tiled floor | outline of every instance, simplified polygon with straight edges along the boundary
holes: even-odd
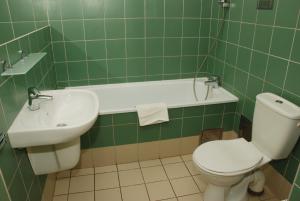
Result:
[[[126,164],[115,165],[103,167],[80,169],[58,173],[56,183],[53,201],[156,201],[160,200],[167,201],[202,201],[202,195],[205,189],[206,185],[198,171],[195,169],[191,160],[191,155],[181,156],[154,160],[137,162]],[[250,201],[277,201],[271,193],[267,191],[262,197],[250,197]]]

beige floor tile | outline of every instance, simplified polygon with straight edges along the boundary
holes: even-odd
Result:
[[[144,184],[140,185],[138,185],[132,186],[122,187],[121,190],[123,201],[149,201],[149,200],[146,188]]]
[[[71,174],[69,173],[72,171],[69,170],[65,170],[67,171],[62,171],[57,173],[56,176],[57,179],[63,178],[67,178],[70,177]]]
[[[138,161],[138,145],[136,144],[131,144],[127,145],[124,145],[116,146],[116,162],[119,164],[125,163],[129,163]]]
[[[75,168],[76,169],[88,168],[92,168],[94,165],[92,155],[92,151],[91,149],[87,149],[85,150],[81,150],[81,152],[80,159]]]
[[[142,168],[142,172],[144,179],[146,183],[159,181],[166,180],[168,179],[162,166],[156,166],[152,167]]]
[[[82,169],[75,169],[71,171],[71,176],[73,177],[80,176],[89,175],[93,175],[94,173],[94,168],[86,168]]]
[[[199,136],[192,136],[188,137],[185,137],[181,138],[180,150],[180,154],[184,155],[185,154],[189,154],[193,153],[193,152],[199,145]]]
[[[260,199],[256,196],[249,195],[249,197],[248,201],[260,201]]]
[[[85,192],[81,193],[69,194],[68,201],[94,201],[94,191],[90,192]]]
[[[61,179],[57,179],[55,185],[54,195],[57,195],[68,194],[69,188],[70,178],[65,178]]]
[[[162,164],[166,164],[177,163],[182,162],[182,160],[179,156],[175,156],[175,157],[162,158],[162,160],[161,158]]]
[[[81,192],[94,191],[94,175],[87,175],[85,176],[71,177],[70,184],[69,194],[70,193],[76,193]]]
[[[178,201],[177,198],[169,198],[171,199],[166,199],[162,201]]]
[[[135,169],[141,168],[140,167],[138,162],[131,162],[133,163],[119,164],[117,165],[118,169],[118,171],[126,170]]]
[[[190,176],[190,174],[187,168],[186,168],[184,163],[183,162],[181,163],[168,164],[164,166],[168,177],[170,179],[178,178],[183,177]]]
[[[109,147],[104,147],[92,149],[92,155],[94,166],[99,167],[103,166],[107,166],[111,165],[116,164],[115,151],[115,147],[113,146]]]
[[[112,189],[109,189],[97,191],[95,191],[95,201],[122,201],[121,195],[120,188],[116,188]]]
[[[185,177],[183,178],[175,179],[170,181],[173,188],[177,197],[180,196],[188,195],[192,194],[199,193],[199,190],[192,177]]]
[[[120,185],[123,186],[127,186],[139,184],[145,183],[144,182],[141,171],[140,169],[133,169],[135,170],[120,171],[119,173]]]
[[[170,181],[159,181],[161,182],[150,183],[146,184],[147,188],[150,198],[151,201],[161,200],[170,198],[174,198],[175,196],[175,195],[169,182]]]
[[[162,158],[171,157],[180,155],[180,148],[181,142],[180,138],[174,138],[176,139],[164,140],[159,141],[159,157]]]
[[[161,165],[161,161],[158,159],[153,159],[155,160],[151,160],[141,161],[139,162],[141,167],[143,168],[148,167],[158,166]]]
[[[185,162],[185,163],[191,175],[196,175],[200,174],[199,170],[195,166],[193,161],[189,161]]]
[[[148,160],[157,159],[159,158],[159,141],[152,141],[154,142],[150,142],[140,143],[138,145],[138,159],[142,161],[144,160]]]
[[[194,195],[189,195],[181,197],[178,198],[178,201],[203,201],[203,196],[200,194],[192,194]]]
[[[95,168],[95,174],[105,173],[112,172],[116,172],[117,170],[117,166],[115,165],[109,165],[111,166],[96,167]]]
[[[271,191],[266,187],[264,189],[264,193],[260,196],[259,197],[260,200],[266,200],[270,199],[275,198],[275,197]]]
[[[192,154],[187,154],[189,155],[183,155],[180,157],[184,160],[182,161],[192,161]]]
[[[57,196],[54,196],[52,201],[67,201],[68,196],[66,195],[61,195]]]
[[[204,192],[206,188],[207,184],[204,180],[202,176],[203,175],[197,175],[192,177],[194,178],[194,179],[197,185],[201,192]]]
[[[116,172],[109,172],[111,173],[96,174],[95,177],[95,190],[98,190],[111,188],[115,188],[119,187],[118,173]]]

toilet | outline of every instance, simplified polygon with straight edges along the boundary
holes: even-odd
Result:
[[[263,192],[265,177],[259,168],[273,160],[282,159],[287,158],[297,141],[300,134],[300,108],[294,104],[272,93],[263,93],[257,95],[253,118],[252,141],[248,142],[244,138],[240,138],[231,140],[221,140],[208,142],[201,145],[193,152],[193,160],[194,164],[208,184],[204,194],[204,201],[248,201],[247,193],[248,189],[255,193],[259,193]]]

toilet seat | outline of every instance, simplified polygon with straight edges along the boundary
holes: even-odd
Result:
[[[204,170],[210,173],[218,175],[229,176],[233,176],[245,173],[250,171],[254,169],[261,163],[263,159],[263,155],[252,143],[247,141],[243,137],[238,139],[230,140],[221,140],[208,142],[199,146],[193,153],[193,159],[194,163]]]

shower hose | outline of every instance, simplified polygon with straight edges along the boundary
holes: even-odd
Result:
[[[227,14],[227,8],[225,7],[223,7],[223,13],[221,26],[212,45],[211,46],[208,51],[208,53],[204,58],[200,66],[197,66],[197,67],[193,81],[193,90],[194,96],[197,102],[198,101],[199,101],[196,90],[196,83],[198,75],[198,74],[201,70],[206,62],[208,57],[212,52],[216,46],[216,45],[221,33],[222,33],[224,27],[226,14]],[[209,92],[209,86],[207,86],[207,88],[205,98],[204,100],[207,100]]]

